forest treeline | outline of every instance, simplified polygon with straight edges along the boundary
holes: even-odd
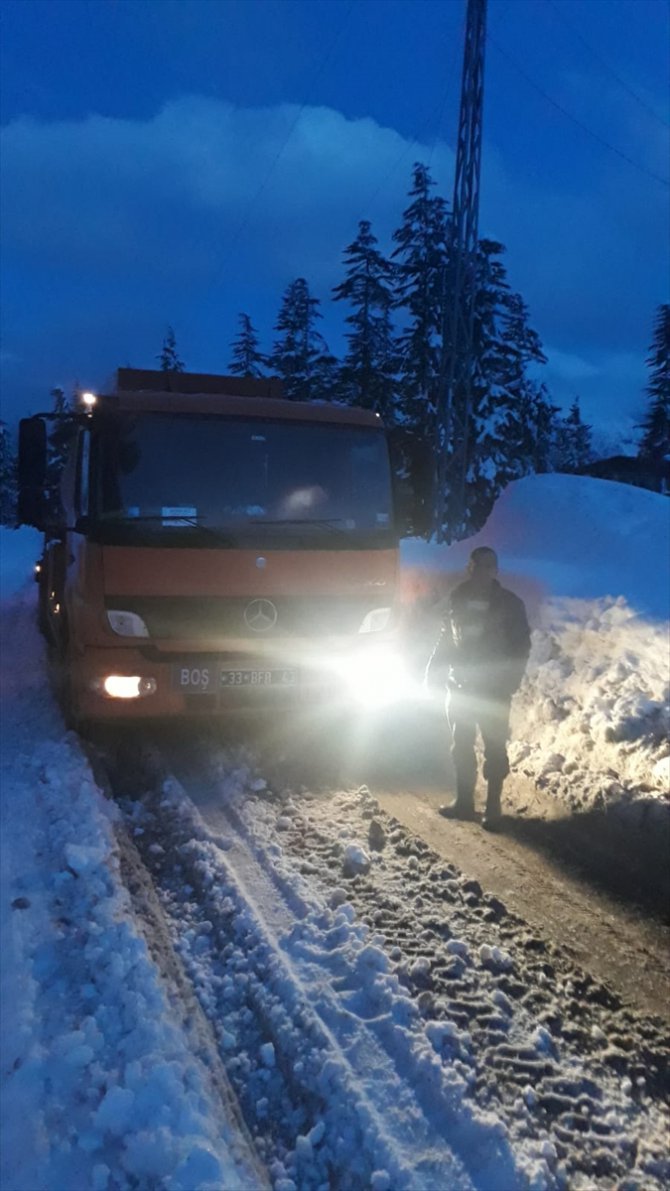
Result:
[[[415,163],[407,205],[386,256],[381,250],[370,221],[361,219],[355,239],[343,251],[343,278],[332,290],[331,299],[345,311],[345,348],[339,357],[331,351],[321,330],[321,303],[303,276],[292,280],[279,300],[272,344],[261,344],[251,313],[240,312],[227,363],[228,373],[246,377],[279,376],[286,398],[296,401],[337,401],[378,411],[388,426],[401,426],[410,439],[436,448],[438,403],[446,363],[443,351],[445,321],[451,301],[452,230],[448,203],[437,194],[427,166]],[[498,494],[509,482],[532,473],[583,470],[593,459],[591,428],[583,421],[577,395],[566,415],[554,402],[540,374],[547,359],[524,298],[509,283],[502,243],[481,238],[471,279],[474,289],[474,349],[467,431],[465,503],[456,537],[474,532],[484,523]],[[650,487],[663,487],[662,475],[670,453],[670,305],[658,306],[648,360],[649,376],[638,457],[643,483],[646,468]],[[0,423],[0,513],[5,524],[13,518],[15,464],[7,427]],[[172,373],[185,370],[173,328],[169,326],[158,359],[161,368]],[[66,417],[68,404],[60,387],[51,393],[56,412]],[[455,450],[454,443],[446,443],[447,453]]]

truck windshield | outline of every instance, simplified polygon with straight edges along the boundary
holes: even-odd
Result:
[[[324,535],[334,539],[388,542],[392,529],[391,475],[385,436],[381,430],[327,424],[270,422],[216,417],[151,413],[113,417],[97,437],[97,497],[94,510],[98,521],[143,536],[170,533],[202,539],[204,529],[227,531],[237,542]]]

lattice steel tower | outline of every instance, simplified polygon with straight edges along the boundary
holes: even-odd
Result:
[[[437,405],[437,455],[434,529],[439,540],[452,539],[463,517],[468,459],[468,445],[472,374],[474,359],[474,328],[483,107],[486,0],[468,0],[452,216],[452,235],[444,284],[445,301],[441,371]]]

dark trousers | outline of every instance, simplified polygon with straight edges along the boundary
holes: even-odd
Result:
[[[448,694],[447,713],[452,735],[452,755],[457,781],[457,795],[459,799],[472,801],[477,773],[475,746],[477,727],[481,733],[484,749],[484,776],[489,784],[489,791],[493,787],[500,789],[509,771],[509,764],[506,747],[509,736],[510,699],[493,699],[460,690],[453,690]]]

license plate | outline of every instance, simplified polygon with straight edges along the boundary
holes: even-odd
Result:
[[[222,688],[254,686],[265,687],[282,687],[295,686],[297,679],[297,674],[296,670],[280,669],[271,669],[267,670],[255,669],[243,669],[233,670],[223,669],[220,673],[220,684]]]
[[[194,694],[209,695],[216,694],[217,688],[218,666],[215,664],[197,666],[177,665],[173,666],[173,685],[181,691],[190,695]]]
[[[197,666],[179,665],[173,666],[173,684],[177,689],[186,694],[214,695],[222,689],[249,687],[268,687],[279,688],[294,687],[297,683],[297,671],[290,669],[267,669],[253,668],[223,669],[216,662]]]

